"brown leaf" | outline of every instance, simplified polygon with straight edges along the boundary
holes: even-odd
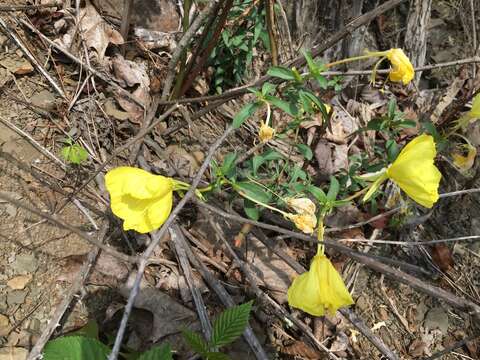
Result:
[[[416,358],[422,356],[424,352],[426,345],[424,342],[418,339],[416,339],[410,344],[409,349],[409,355],[414,358]]]
[[[342,145],[338,145],[327,141],[322,138],[318,143],[316,147],[314,152],[318,165],[319,175],[324,176],[328,176],[333,174],[337,172],[342,169],[348,169],[348,148],[346,144]]]
[[[80,18],[79,27],[86,45],[90,48],[95,48],[99,62],[102,63],[104,58],[107,47],[110,43],[117,44],[121,44],[124,42],[120,33],[107,24],[99,14],[94,6],[87,0],[84,8],[80,10]]]
[[[453,267],[454,263],[451,251],[447,245],[441,243],[439,244],[434,244],[431,250],[431,254],[433,261],[442,271],[447,272]]]
[[[308,345],[301,341],[295,341],[293,344],[283,348],[282,353],[289,355],[300,357],[305,358],[303,359],[313,360],[322,359],[322,358],[318,352],[314,349]]]

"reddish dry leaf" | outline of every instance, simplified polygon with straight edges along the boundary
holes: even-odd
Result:
[[[435,244],[431,250],[431,254],[433,261],[442,271],[447,272],[453,267],[454,263],[451,251],[447,245],[443,244]]]
[[[424,352],[426,345],[424,342],[418,339],[416,339],[410,344],[409,349],[409,354],[411,357],[416,358],[422,356]]]
[[[289,346],[283,348],[281,352],[285,354],[304,358],[302,359],[315,360],[320,359],[322,358],[320,354],[318,352],[308,345],[301,341],[296,341],[296,342]]]

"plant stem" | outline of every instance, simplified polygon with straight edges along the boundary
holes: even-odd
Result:
[[[367,54],[359,56],[344,59],[329,63],[324,66],[328,67],[331,67],[342,64],[355,61],[366,59],[374,57],[386,56],[387,51],[382,51],[384,52],[370,52]]]

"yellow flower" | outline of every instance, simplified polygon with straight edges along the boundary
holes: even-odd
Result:
[[[472,107],[470,111],[468,113],[470,118],[472,119],[476,119],[480,118],[480,94],[477,94],[474,98],[472,103]]]
[[[285,214],[285,217],[291,221],[294,222],[295,226],[303,232],[308,234],[312,234],[317,224],[317,219],[315,215],[316,214],[306,213],[301,213],[297,214]]]
[[[477,153],[476,148],[469,144],[466,144],[462,147],[467,151],[467,155],[465,156],[460,152],[455,151],[452,155],[454,165],[462,172],[464,172],[472,168]]]
[[[262,121],[261,124],[258,135],[261,142],[265,143],[272,139],[274,135],[275,131],[274,129]]]
[[[402,49],[394,48],[386,51],[386,56],[392,65],[392,69],[389,74],[390,80],[396,82],[401,82],[405,85],[409,83],[414,77],[414,69],[409,59],[405,54]]]
[[[308,198],[287,198],[286,201],[287,205],[298,213],[300,214],[303,213],[312,214],[314,215],[316,211],[316,207],[312,200]]]
[[[162,176],[150,174],[150,173],[141,169],[130,167],[118,167],[108,172],[105,176],[106,187],[110,195],[111,208],[113,213],[124,221],[123,226],[124,230],[134,230],[140,233],[147,233],[157,229],[165,222],[171,211],[173,199],[174,180]]]
[[[432,207],[439,197],[438,190],[441,174],[434,164],[434,159],[436,155],[435,143],[432,136],[423,134],[410,141],[402,150],[395,161],[386,169],[378,177],[364,197],[364,201],[368,200],[379,187],[383,181],[390,179],[396,183],[406,194],[416,202],[428,208]]]
[[[340,275],[327,257],[322,254],[317,254],[312,261],[309,271],[302,274],[294,280],[288,291],[288,302],[290,306],[301,309],[305,312],[315,316],[322,316],[326,313],[333,315],[339,308],[352,305],[354,302]]]

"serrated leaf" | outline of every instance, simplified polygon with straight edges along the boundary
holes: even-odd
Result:
[[[313,157],[313,153],[310,147],[305,144],[296,144],[296,146],[298,150],[307,160],[311,160]]]
[[[83,360],[88,359],[103,360],[107,359],[111,349],[96,339],[80,336],[69,336],[58,338],[47,343],[44,349],[43,356],[43,360]]]
[[[233,128],[239,128],[260,106],[261,105],[257,102],[253,102],[255,103],[250,103],[244,106],[235,116],[232,124]]]
[[[338,181],[334,176],[330,176],[330,186],[326,196],[327,200],[332,202],[335,201],[339,191],[340,187],[340,185]]]
[[[273,77],[276,77],[285,80],[295,80],[295,76],[294,72],[290,69],[283,67],[278,66],[276,67],[272,67],[268,70],[267,74]]]
[[[193,350],[197,353],[202,355],[209,351],[209,347],[207,343],[200,334],[194,332],[187,329],[186,329],[182,331],[182,333],[183,337],[191,348]]]
[[[146,352],[140,355],[137,360],[173,360],[171,348],[170,344],[166,343],[167,344],[163,344],[160,346],[156,346],[152,348]]]
[[[263,187],[254,183],[250,182],[238,182],[234,184],[234,189],[242,193],[247,197],[258,201],[262,203],[268,203],[271,199],[271,193],[266,191]]]
[[[61,151],[61,154],[65,161],[68,163],[79,165],[86,161],[88,158],[88,154],[87,150],[82,147],[83,146],[77,144],[73,144],[73,145],[63,147]]]
[[[205,356],[207,360],[229,360],[230,358],[229,356],[223,353],[219,352],[208,352],[210,353],[206,353]]]
[[[211,341],[212,347],[219,347],[231,343],[243,333],[247,325],[253,301],[229,308],[219,315],[219,316],[215,321],[213,325],[213,331]]]

